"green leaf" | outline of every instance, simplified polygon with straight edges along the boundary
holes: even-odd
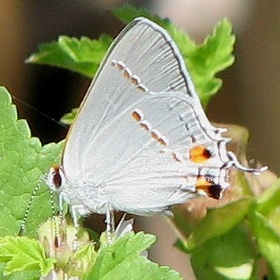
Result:
[[[17,119],[17,114],[16,107],[11,102],[11,97],[8,92],[4,87],[0,87],[0,179],[0,186],[1,190],[0,203],[1,218],[0,221],[1,236],[14,235],[18,234],[28,204],[31,198],[33,190],[37,186],[42,185],[42,177],[47,171],[51,165],[58,162],[63,144],[50,144],[43,147],[38,138],[32,137],[26,121]],[[25,234],[32,236],[36,236],[36,230],[40,224],[52,215],[49,191],[44,185],[39,190],[31,206],[27,221]],[[2,279],[38,279],[38,273],[34,272],[17,272],[9,276],[2,276]],[[4,266],[0,265],[0,275],[2,275]]]
[[[4,271],[4,275],[8,275],[15,272],[22,271],[36,270],[41,272],[42,276],[46,276],[54,267],[55,260],[50,258],[46,258],[45,256],[43,247],[39,241],[33,239],[29,239],[25,237],[14,237],[8,236],[0,238],[0,262],[6,262],[7,264]]]
[[[155,237],[151,235],[140,232],[136,234],[130,233],[126,234],[118,239],[113,244],[102,249],[93,266],[91,272],[87,275],[86,280],[99,279],[105,280],[109,279],[122,280],[128,279],[141,280],[155,280],[159,279],[164,280],[164,279],[169,280],[181,279],[180,274],[166,267],[160,267],[139,254],[150,247],[155,241]]]
[[[25,212],[33,190],[36,186],[42,184],[42,175],[45,174],[51,165],[58,162],[62,147],[62,144],[50,144],[43,147],[38,138],[32,137],[26,121],[17,119],[17,114],[15,106],[11,102],[11,98],[8,92],[4,87],[0,87],[0,175],[0,186],[1,190],[0,203],[1,218],[0,221],[0,236],[11,235],[16,235],[19,231]],[[49,188],[45,187],[41,187],[32,204],[27,222],[27,232],[32,236],[36,235],[36,230],[42,222],[52,215],[50,204]]]
[[[37,271],[30,271],[14,272],[13,274],[4,276],[5,275],[2,275],[5,268],[6,263],[0,263],[0,272],[1,270],[0,279],[3,280],[27,280],[25,279],[32,280],[38,280],[40,277],[40,273]]]
[[[257,261],[258,256],[254,245],[251,240],[251,237],[245,228],[240,226],[234,228],[223,236],[219,236],[209,240],[201,246],[199,246],[192,252],[191,259],[192,266],[198,280],[253,280],[259,279],[257,276]]]
[[[106,35],[102,35],[98,40],[92,40],[86,37],[82,37],[80,40],[76,38],[72,38],[65,36],[60,36],[57,42],[46,43],[39,46],[39,51],[31,55],[26,61],[30,63],[45,64],[58,67],[64,68],[69,70],[74,71],[89,77],[92,78],[95,73],[107,50],[112,41],[112,38]]]
[[[256,239],[259,246],[260,253],[264,256],[269,263],[274,274],[276,279],[280,279],[280,217],[279,213],[280,207],[280,179],[274,183],[274,184],[264,191],[260,197],[259,197],[255,206],[251,212],[251,219]]]
[[[234,57],[232,53],[235,40],[235,36],[232,33],[232,27],[230,23],[227,19],[222,19],[216,26],[211,36],[208,36],[204,41],[202,45],[196,47],[193,51],[185,49],[183,53],[192,76],[194,83],[200,94],[201,100],[204,105],[208,103],[209,99],[221,88],[222,84],[221,79],[215,77],[216,74],[221,71],[232,65],[234,61]]]
[[[77,108],[73,108],[71,111],[71,112],[65,114],[61,117],[60,122],[66,125],[70,125],[73,124],[79,109]]]
[[[95,263],[96,257],[97,259],[97,254],[94,250],[93,244],[87,243],[83,245],[82,245],[73,256],[74,257],[70,260],[76,265],[72,265],[72,266],[69,270],[69,275],[80,276],[84,277],[86,273],[90,270],[90,266]]]
[[[179,29],[168,19],[161,19],[160,17],[150,14],[147,10],[135,8],[131,6],[127,5],[121,8],[115,9],[112,12],[125,23],[132,21],[136,17],[143,16],[157,23],[167,30],[167,31],[177,44],[188,67],[189,71],[202,102],[206,106],[211,97],[222,87],[222,81],[215,77],[217,73],[230,66],[234,61],[234,57],[232,54],[235,38],[232,34],[232,28],[230,22],[225,18],[215,27],[212,35],[207,37],[201,45],[197,45],[184,31]],[[28,58],[27,62],[50,65],[63,68],[74,71],[89,77],[93,77],[108,48],[112,41],[111,37],[103,35],[97,40],[92,40],[86,37],[80,39],[64,36],[60,36],[57,42],[46,43],[39,46],[39,51]]]
[[[198,225],[190,236],[183,243],[187,251],[192,251],[196,247],[202,244],[208,240],[214,237],[223,235],[234,227],[243,220],[248,213],[250,207],[252,203],[252,198],[244,198],[234,202],[228,204],[222,207],[209,209],[207,214]]]

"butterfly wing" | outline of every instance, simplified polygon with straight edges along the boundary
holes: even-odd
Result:
[[[131,84],[126,81],[112,65],[112,61],[116,60],[129,65],[130,71],[140,79],[139,85],[144,81],[147,88],[156,92],[175,91],[184,92],[189,95],[194,95],[191,81],[188,81],[188,76],[182,75],[184,71],[184,63],[176,47],[167,33],[156,25],[145,19],[140,19],[134,21],[122,31],[111,46],[83,101],[79,115],[69,134],[66,148],[64,154],[64,164],[67,169],[72,172],[78,172],[78,168],[81,163],[77,161],[72,162],[72,157],[74,152],[79,153],[75,158],[83,158],[81,155],[83,149],[96,135],[96,131],[105,126],[124,108],[128,107],[135,101],[130,93],[131,88]],[[68,162],[70,166],[66,166]]]
[[[139,18],[127,26],[120,34],[109,49],[108,53],[87,93],[75,122],[72,126],[68,135],[63,157],[63,168],[68,182],[64,190],[64,196],[70,203],[83,205],[90,212],[105,213],[108,208],[139,214],[147,214],[164,211],[168,206],[182,202],[196,195],[196,183],[198,175],[210,175],[221,180],[220,169],[228,159],[225,142],[219,131],[209,123],[200,104],[177,47],[168,34],[162,28],[146,19]],[[191,150],[198,146],[206,147],[211,156],[202,165],[191,158]]]

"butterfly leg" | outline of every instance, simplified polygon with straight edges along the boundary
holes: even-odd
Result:
[[[72,205],[70,209],[71,211],[71,215],[72,219],[76,232],[75,237],[72,244],[72,248],[73,250],[77,250],[78,244],[78,237],[79,225],[79,221],[78,221],[81,216],[85,216],[87,213],[83,205],[77,204],[76,205]]]
[[[112,235],[114,234],[115,230],[115,223],[114,210],[110,210],[109,206],[107,206],[106,218],[105,223],[106,221],[106,228],[107,240],[108,244],[111,244],[112,242]]]

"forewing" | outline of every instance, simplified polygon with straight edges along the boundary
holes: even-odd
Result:
[[[185,70],[184,63],[176,47],[167,33],[156,25],[151,22],[144,19],[140,19],[133,22],[124,29],[116,39],[110,48],[106,57],[100,69],[90,87],[83,102],[78,116],[68,135],[63,160],[64,169],[69,173],[73,174],[80,172],[81,160],[84,159],[83,152],[88,145],[93,145],[92,142],[100,129],[107,126],[110,122],[124,110],[139,99],[142,95],[133,95],[130,93],[132,88],[130,83],[112,66],[112,61],[120,61],[125,65],[129,66],[130,71],[140,79],[139,83],[146,87],[150,91],[158,92],[175,91],[183,92],[189,95],[193,95],[192,90],[192,83],[187,81],[189,78],[184,74]],[[92,157],[94,157],[94,151],[92,151]],[[89,162],[92,164],[94,159]]]

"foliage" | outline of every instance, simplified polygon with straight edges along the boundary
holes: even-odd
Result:
[[[187,65],[202,103],[206,105],[212,96],[221,88],[222,84],[221,79],[214,77],[217,73],[231,65],[234,61],[234,57],[232,53],[235,37],[232,33],[232,27],[229,21],[226,19],[221,20],[214,29],[212,35],[207,37],[202,44],[198,45],[183,31],[179,29],[172,23],[168,20],[163,20],[156,16],[150,15],[147,11],[135,9],[130,6],[114,10],[114,14],[118,16],[124,23],[128,23],[136,17],[144,16],[154,21],[166,29],[177,44]],[[80,39],[64,36],[60,36],[56,42],[46,43],[39,46],[39,50],[28,58],[27,62],[50,65],[65,68],[79,73],[89,77],[93,77],[107,50],[113,39],[107,35],[102,35],[98,40],[94,40],[84,37]]]

